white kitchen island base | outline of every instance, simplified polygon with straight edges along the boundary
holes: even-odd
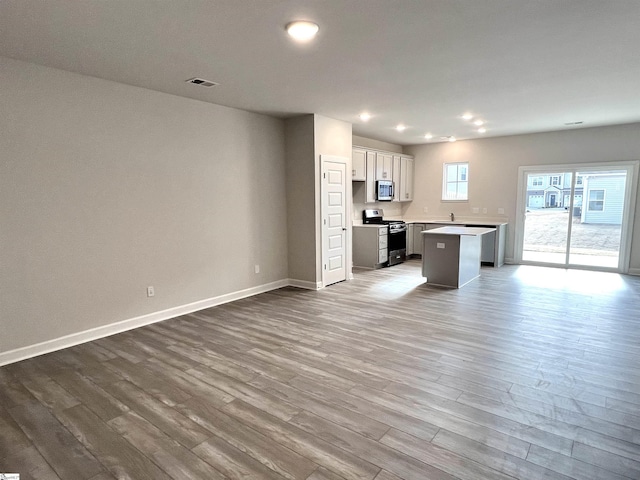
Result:
[[[449,226],[423,231],[422,275],[427,278],[428,284],[457,288],[461,287],[479,277],[480,273],[482,245],[482,235],[495,232],[495,228],[466,227]]]

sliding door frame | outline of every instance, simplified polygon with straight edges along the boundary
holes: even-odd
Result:
[[[557,164],[526,166],[518,167],[518,187],[514,247],[515,256],[514,260],[516,264],[526,264],[590,270],[609,271],[624,273],[629,273],[630,256],[633,224],[637,199],[639,161],[621,161],[617,162],[605,162],[574,164]],[[566,258],[565,264],[559,264],[527,261],[523,261],[525,216],[526,212],[527,175],[563,173],[572,173],[572,180],[570,206],[573,207],[576,174],[592,171],[605,170],[627,170],[625,189],[625,206],[622,220],[618,268],[599,267],[569,264],[570,244],[567,245]],[[571,225],[569,221],[567,242],[570,241]]]

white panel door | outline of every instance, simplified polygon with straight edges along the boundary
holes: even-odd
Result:
[[[323,249],[322,262],[323,274],[323,286],[346,280],[346,254],[347,250],[346,245],[347,230],[346,219],[346,164],[325,160],[322,164],[322,223],[322,239]]]

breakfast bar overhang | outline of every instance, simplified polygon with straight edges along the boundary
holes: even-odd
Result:
[[[449,226],[438,228],[423,231],[422,276],[426,278],[428,284],[455,288],[459,288],[479,277],[481,262],[481,236],[495,231],[496,228]]]

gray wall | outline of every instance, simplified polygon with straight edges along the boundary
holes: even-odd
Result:
[[[314,139],[314,115],[305,115],[298,117],[287,119],[285,123],[286,137],[287,203],[288,233],[289,246],[288,251],[289,277],[297,281],[316,283],[316,262],[315,253],[316,243],[315,228],[316,216],[315,209],[316,175]]]
[[[0,287],[0,353],[6,351],[169,308],[288,278],[284,122],[273,118],[6,59],[0,58]],[[146,286],[154,285],[156,297],[146,298]],[[254,274],[255,263],[261,266],[261,273]]]
[[[289,252],[289,274],[291,279],[310,287],[318,286],[322,281],[321,251],[322,245],[321,207],[320,188],[321,155],[327,155],[345,157],[348,161],[347,169],[351,169],[351,148],[352,132],[350,123],[314,114],[310,114],[287,119],[285,123],[286,133],[287,197]],[[347,198],[351,199],[351,185],[347,185]],[[347,255],[350,260],[350,248]]]
[[[424,218],[423,207],[429,207],[428,216],[446,218],[450,211],[461,217],[473,217],[472,207],[487,208],[487,217],[498,217],[498,208],[504,208],[506,217],[509,223],[506,257],[514,258],[514,226],[516,215],[518,167],[525,166],[640,160],[640,124],[629,124],[609,127],[589,128],[554,132],[422,145],[405,147],[405,152],[415,156],[415,175],[414,200],[404,213],[407,218]],[[443,163],[469,161],[469,203],[445,203],[441,201]],[[636,205],[636,217],[634,223],[630,268],[634,271],[640,270],[640,205]]]

